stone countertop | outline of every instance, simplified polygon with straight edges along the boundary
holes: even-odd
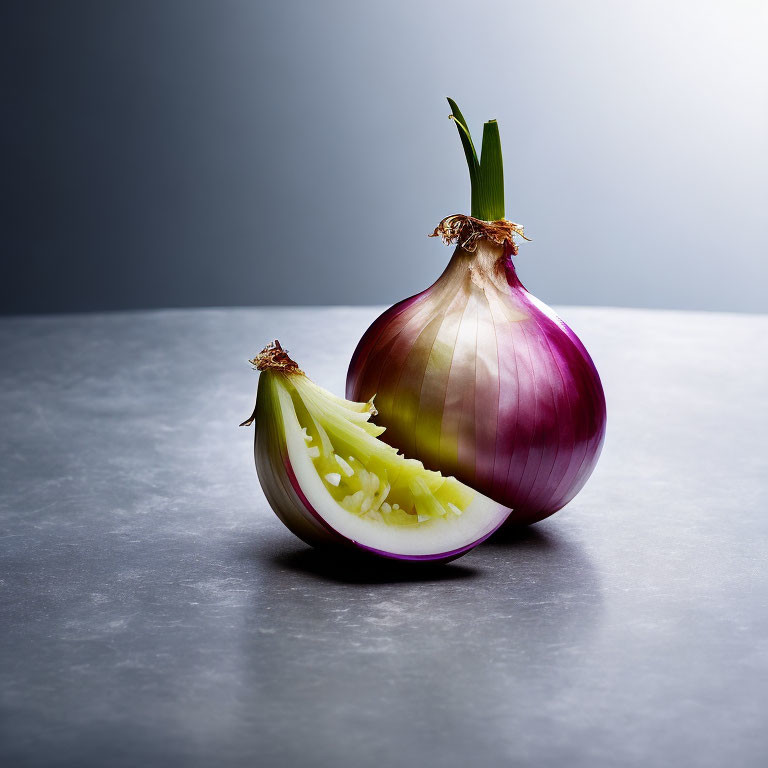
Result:
[[[252,466],[252,431],[236,427],[252,410],[257,378],[245,360],[278,337],[317,382],[342,394],[347,360],[376,308],[178,310],[174,311],[1,319],[0,470],[0,764],[19,766],[434,766],[763,766],[768,764],[768,515],[765,508],[768,483],[768,316],[562,307],[561,315],[582,338],[602,374],[608,401],[608,436],[598,469],[576,500],[555,516],[523,532],[503,533],[450,566],[415,571],[325,557],[292,536],[268,509]]]

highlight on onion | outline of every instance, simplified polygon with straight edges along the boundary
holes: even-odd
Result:
[[[377,438],[385,429],[368,421],[376,412],[371,398],[365,404],[341,399],[311,381],[275,340],[251,362],[260,372],[255,413],[241,426],[256,425],[255,459],[258,476],[269,504],[285,525],[308,544],[316,546],[340,544],[392,559],[420,561],[448,561],[462,555],[487,538],[506,518],[510,510],[452,478],[424,468],[421,462],[401,456],[396,449]]]
[[[471,187],[471,216],[458,214],[444,219],[432,235],[457,245],[446,270],[430,288],[387,309],[367,330],[353,355],[347,378],[347,398],[364,401],[376,394],[378,421],[388,429],[383,438],[434,470],[449,474],[513,510],[509,522],[532,523],[551,515],[575,497],[594,469],[602,447],[606,425],[605,397],[597,370],[577,335],[547,306],[523,288],[511,259],[517,254],[515,236],[524,236],[523,227],[505,219],[503,169],[498,125],[495,120],[484,124],[482,152],[479,160],[467,124],[454,101],[449,101],[469,167]]]

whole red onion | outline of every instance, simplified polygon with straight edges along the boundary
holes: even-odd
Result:
[[[450,218],[461,223],[455,233],[459,243],[445,271],[430,288],[391,307],[372,324],[358,345],[349,367],[346,395],[351,400],[366,401],[375,395],[379,424],[387,428],[382,439],[431,468],[453,476],[496,501],[513,509],[510,522],[533,523],[554,513],[575,497],[594,469],[602,447],[606,425],[605,397],[597,370],[582,343],[571,329],[519,282],[511,257],[516,251],[511,234],[521,229],[503,218],[503,181],[499,220],[487,226],[492,216]],[[473,184],[473,216],[475,212],[475,184],[482,165],[478,160],[473,177],[472,156],[474,152],[462,115],[452,102],[470,167]],[[492,240],[494,225],[511,233],[499,243]],[[500,168],[500,146],[496,140]]]
[[[587,481],[601,452],[606,426],[605,400],[600,379],[592,360],[577,336],[552,310],[528,292],[517,277],[509,249],[483,239],[473,253],[458,246],[446,270],[433,286],[385,311],[365,333],[352,358],[347,381],[347,398],[364,402],[375,395],[379,424],[388,428],[381,438],[433,469],[456,476],[461,481],[514,510],[510,522],[530,523],[543,519],[568,503]]]

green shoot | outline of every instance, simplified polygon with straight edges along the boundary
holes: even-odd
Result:
[[[448,101],[452,111],[451,118],[456,124],[465,154],[469,170],[471,187],[471,216],[486,221],[496,221],[504,218],[505,212],[504,195],[503,164],[498,124],[496,120],[487,121],[484,125],[482,147],[480,161],[478,158],[467,123],[455,102],[449,97]]]

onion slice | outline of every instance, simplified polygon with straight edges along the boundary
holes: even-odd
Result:
[[[244,425],[256,422],[255,459],[259,479],[269,504],[284,524],[299,537],[312,546],[344,545],[387,558],[420,561],[447,561],[462,555],[487,538],[504,522],[510,510],[452,478],[424,468],[421,462],[403,457],[397,450],[377,438],[385,430],[369,421],[376,412],[372,400],[362,404],[341,399],[310,381],[276,341],[252,361],[261,372],[254,414]]]

